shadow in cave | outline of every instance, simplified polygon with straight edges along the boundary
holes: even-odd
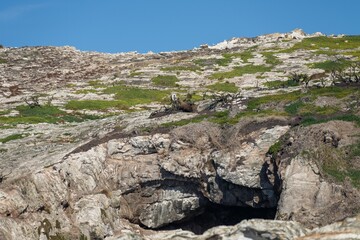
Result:
[[[190,219],[184,220],[180,222],[172,223],[157,230],[172,230],[181,229],[190,231],[196,234],[203,234],[207,230],[213,227],[223,225],[228,226],[235,225],[243,220],[256,218],[261,219],[274,219],[276,212],[276,208],[253,208],[249,207],[227,206],[222,205],[213,203],[209,203],[207,207],[205,207],[202,213]]]

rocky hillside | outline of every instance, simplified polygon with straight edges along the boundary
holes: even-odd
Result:
[[[99,239],[119,240],[134,239],[360,239],[360,36],[326,36],[320,33],[309,35],[298,29],[290,33],[265,35],[254,38],[235,38],[212,46],[204,45],[188,51],[139,54],[135,52],[115,54],[79,51],[71,47],[42,47],[0,48],[0,239],[82,240]]]

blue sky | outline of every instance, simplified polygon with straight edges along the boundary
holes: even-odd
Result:
[[[146,52],[151,51],[155,52],[191,49],[205,43],[212,44],[234,37],[250,37],[273,32],[288,32],[296,28],[302,28],[307,34],[319,31],[328,34],[343,34],[360,35],[360,20],[359,16],[360,0],[239,0],[92,0],[0,0],[0,44],[11,47],[48,45],[55,46],[70,45],[82,50],[116,53],[130,51]]]

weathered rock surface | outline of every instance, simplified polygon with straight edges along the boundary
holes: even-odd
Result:
[[[209,117],[221,112],[235,118],[247,108],[247,103],[254,98],[309,89],[299,86],[278,89],[267,86],[273,81],[287,81],[290,73],[303,72],[312,75],[320,74],[324,85],[329,84],[329,76],[320,69],[310,68],[309,63],[328,61],[348,53],[338,50],[337,55],[315,54],[310,50],[284,51],[303,39],[322,34],[308,35],[300,30],[287,34],[273,34],[252,38],[237,38],[215,45],[184,52],[139,54],[135,53],[107,54],[79,51],[70,47],[0,48],[0,58],[4,59],[0,65],[0,117],[10,121],[0,127],[0,239],[83,239],[150,239],[360,239],[359,192],[351,183],[351,179],[345,179],[341,185],[328,175],[321,166],[333,167],[360,166],[357,158],[349,160],[349,148],[359,142],[360,128],[351,122],[334,121],[306,126],[297,126],[299,119],[290,119],[286,113],[275,114],[272,110],[282,110],[290,104],[285,101],[264,101],[238,119],[236,125],[218,124],[203,120],[199,123],[176,127],[175,121]],[[71,100],[117,101],[116,94],[105,92],[106,87],[152,89],[170,92],[175,89],[154,84],[151,79],[156,75],[177,75],[178,92],[198,93],[197,112],[179,112],[150,118],[151,110],[163,107],[159,102],[136,104],[127,110],[114,108],[98,109],[70,109],[65,106]],[[35,94],[44,94],[39,99],[41,106],[55,106],[61,113],[92,114],[105,118],[74,123],[63,120],[56,123],[24,124],[15,121],[26,98]],[[227,95],[222,91],[207,95],[210,90],[209,85],[224,82],[211,77],[213,73],[230,71],[243,66],[272,67],[264,72],[236,76],[225,80],[239,88],[239,92]],[[359,98],[348,98],[349,103],[332,96],[318,96],[311,107],[341,111],[351,108],[360,110]],[[263,110],[261,117],[250,117]],[[7,142],[10,136],[20,137]],[[251,50],[251,55],[239,56]],[[234,54],[229,61],[226,54]],[[172,128],[161,124],[172,123]],[[310,99],[301,99],[303,104]],[[270,148],[277,150],[270,154]]]
[[[225,132],[217,126],[209,123],[185,126],[167,134],[157,134],[150,136],[138,136],[111,140],[86,151],[72,154],[58,163],[51,165],[18,180],[5,180],[2,184],[1,212],[5,225],[14,218],[24,218],[26,235],[39,224],[28,219],[46,219],[55,226],[56,220],[68,226],[60,227],[59,231],[64,232],[74,228],[86,235],[106,236],[117,230],[115,222],[123,218],[150,228],[157,228],[199,214],[209,202],[234,206],[245,206],[261,208],[274,208],[278,198],[271,188],[271,183],[261,179],[262,170],[266,151],[288,128],[284,119],[264,119],[257,122],[245,122]],[[244,169],[249,169],[252,173],[246,176],[248,180],[234,180],[237,171],[240,176]],[[222,174],[226,165],[230,166],[228,170],[232,175]],[[253,130],[246,135],[246,127],[255,126]],[[225,137],[229,132],[233,134],[231,141]],[[255,145],[250,136],[258,137]],[[46,233],[51,235],[57,231]],[[266,189],[261,186],[268,185]]]
[[[319,166],[323,161],[327,161],[331,162],[335,160],[345,161],[339,152],[353,142],[359,132],[358,128],[353,123],[338,121],[334,121],[325,124],[321,124],[304,128],[295,129],[289,132],[286,141],[291,138],[291,144],[284,149],[279,165],[279,173],[284,182],[283,183],[281,197],[279,203],[277,217],[278,219],[298,221],[309,227],[322,225],[338,221],[357,212],[360,205],[358,200],[360,196],[358,191],[349,184],[344,186],[340,186],[323,178],[324,173],[320,171]]]
[[[213,228],[200,235],[196,235],[190,232],[178,230],[176,231],[159,232],[155,234],[147,236],[141,236],[140,234],[128,233],[124,232],[118,237],[111,237],[110,240],[129,239],[165,239],[173,239],[177,240],[180,239],[203,240],[214,239],[223,240],[232,239],[240,240],[259,239],[266,240],[277,239],[300,240],[311,240],[309,239],[323,240],[360,239],[360,217],[359,215],[324,227],[311,230],[305,228],[300,224],[294,221],[264,220],[260,219],[246,220],[234,226],[221,226]]]

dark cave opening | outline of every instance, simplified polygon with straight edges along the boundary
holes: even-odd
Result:
[[[249,207],[227,206],[222,205],[213,203],[210,203],[202,212],[202,213],[194,217],[178,222],[170,224],[157,230],[172,230],[181,229],[190,231],[196,234],[203,234],[207,230],[213,227],[223,225],[228,226],[235,225],[239,223],[243,220],[252,219],[274,219],[276,212],[276,208],[253,208]]]

